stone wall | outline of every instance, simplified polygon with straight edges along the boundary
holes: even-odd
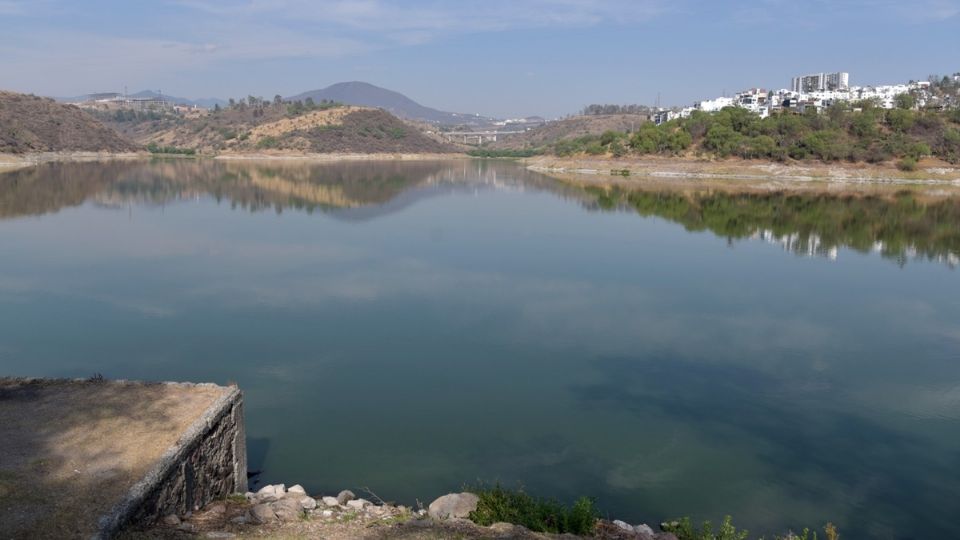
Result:
[[[236,493],[244,493],[247,489],[247,469],[242,392],[236,388],[229,388],[178,441],[161,459],[145,478],[132,487],[126,498],[109,513],[101,518],[99,538],[110,538],[129,525],[147,526],[170,514],[183,515],[202,507],[211,501]]]

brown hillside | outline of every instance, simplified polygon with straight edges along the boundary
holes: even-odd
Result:
[[[261,109],[224,109],[194,118],[166,117],[143,121],[107,121],[109,125],[125,136],[142,144],[191,149],[203,154],[279,151],[307,153],[440,153],[458,152],[457,148],[431,138],[415,126],[403,121],[383,110],[349,106],[336,106],[292,114],[285,108],[269,106]]]
[[[542,126],[521,134],[505,137],[488,145],[492,149],[517,150],[538,148],[565,139],[571,139],[586,135],[599,135],[609,130],[618,131],[634,131],[648,119],[645,115],[627,114],[616,114],[614,115],[600,115],[578,116],[550,122]]]
[[[77,107],[58,103],[50,99],[10,92],[0,91],[0,153],[56,152],[63,151],[107,152],[124,152],[138,150],[135,145],[125,140],[91,116]]]

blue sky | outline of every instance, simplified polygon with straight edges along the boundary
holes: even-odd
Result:
[[[663,105],[678,105],[751,87],[785,88],[793,74],[835,70],[850,71],[852,84],[892,83],[960,70],[960,0],[718,0],[710,2],[687,0],[313,0],[198,0],[110,1],[0,0],[0,88],[44,95],[68,96],[92,92],[153,89],[191,98],[289,95],[343,81],[362,80],[397,90],[426,105],[447,110],[502,116],[539,114],[551,117],[575,112],[588,103],[654,103],[659,92]]]

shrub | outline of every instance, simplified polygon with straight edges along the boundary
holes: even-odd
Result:
[[[552,499],[542,499],[534,497],[521,490],[505,490],[499,484],[492,488],[467,489],[479,497],[477,509],[469,514],[470,519],[479,525],[488,526],[499,521],[521,525],[535,532],[583,534],[592,534],[599,516],[592,499],[581,497],[569,508]]]
[[[274,137],[270,136],[266,136],[257,141],[256,148],[267,149],[275,148],[279,146],[279,141]]]
[[[747,530],[738,530],[732,523],[732,519],[729,515],[725,516],[717,532],[714,534],[712,525],[710,521],[705,521],[699,529],[693,524],[689,517],[685,517],[678,520],[661,524],[661,527],[664,531],[672,533],[677,536],[678,540],[746,540],[749,534]]]
[[[915,171],[917,168],[917,161],[914,157],[907,156],[900,160],[897,164],[898,169],[902,171]]]

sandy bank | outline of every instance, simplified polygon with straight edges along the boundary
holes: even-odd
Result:
[[[913,185],[936,186],[947,188],[960,187],[960,167],[932,159],[923,160],[915,171],[901,171],[891,164],[840,163],[832,164],[810,162],[780,163],[736,159],[716,160],[685,158],[625,158],[557,157],[541,156],[523,160],[528,169],[570,180],[593,184],[617,184],[659,181],[665,184],[705,180],[737,182],[741,185],[775,185],[779,187],[805,183],[848,186],[863,184],[906,186]],[[628,171],[629,175],[612,174],[612,171]]]

